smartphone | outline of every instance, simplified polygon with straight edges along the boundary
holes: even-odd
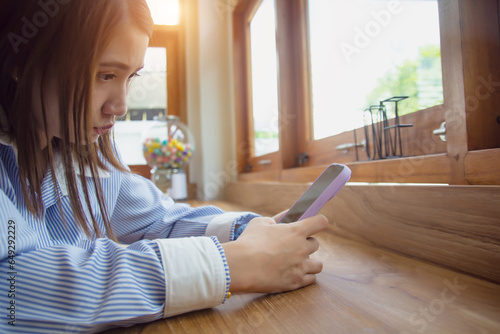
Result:
[[[316,215],[319,211],[330,199],[334,197],[347,182],[350,179],[351,173],[350,169],[346,166],[341,164],[332,164],[325,169],[325,170],[304,193],[282,218],[278,223],[290,223],[302,220],[309,217]]]

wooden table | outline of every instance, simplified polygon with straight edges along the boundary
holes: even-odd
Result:
[[[168,333],[362,333],[500,333],[500,285],[384,250],[337,237],[331,230],[318,235],[321,245],[320,249],[314,256],[325,262],[323,272],[318,275],[316,284],[291,292],[272,295],[250,294],[234,295],[223,305],[217,307],[127,328],[107,331],[106,334]],[[225,209],[241,209],[230,206],[225,205]]]

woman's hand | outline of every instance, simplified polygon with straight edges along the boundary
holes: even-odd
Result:
[[[311,236],[327,228],[328,224],[326,217],[319,215],[297,222],[289,224],[276,224],[276,220],[279,220],[284,212],[272,218],[255,218],[250,222],[245,230],[237,240],[222,245],[225,251],[231,277],[230,292],[251,292],[274,293],[292,290],[314,283],[316,278],[315,274],[321,272],[323,266],[321,262],[310,258],[310,255],[319,249],[319,242]]]

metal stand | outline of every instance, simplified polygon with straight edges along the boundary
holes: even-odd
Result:
[[[402,145],[401,128],[412,127],[414,124],[401,124],[398,109],[398,102],[409,97],[407,96],[395,96],[388,99],[381,101],[379,105],[373,105],[365,110],[365,124],[364,124],[366,143],[366,148],[368,159],[371,160],[402,157],[403,155]],[[387,109],[385,104],[389,102],[395,102],[395,120],[394,125],[389,125],[389,120],[387,114]],[[372,126],[373,153],[371,153],[370,144],[370,137],[368,129],[369,124]],[[394,128],[394,136],[390,131]]]
[[[390,151],[385,151],[391,153],[393,157],[402,157],[403,155],[402,147],[401,128],[410,127],[414,124],[400,124],[400,120],[398,110],[398,102],[408,98],[408,96],[395,96],[388,99],[382,101],[379,103],[383,106],[386,111],[385,103],[390,102],[395,102],[395,123],[393,126],[389,126],[387,120],[387,116],[385,112],[386,123],[384,126],[384,132],[388,134],[388,137],[390,141]],[[394,145],[392,145],[392,137],[390,133],[390,129],[394,129]],[[399,156],[397,153],[397,149],[399,145]]]

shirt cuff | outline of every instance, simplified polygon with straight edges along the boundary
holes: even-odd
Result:
[[[208,225],[206,229],[205,235],[210,236],[217,236],[218,240],[222,243],[228,242],[234,240],[234,233],[236,224],[244,224],[254,218],[260,216],[250,212],[226,212],[214,218]]]
[[[164,318],[192,311],[214,307],[225,301],[230,280],[228,268],[223,250],[216,238],[193,237],[191,238],[165,239],[155,239],[158,245],[165,274],[165,299]]]

